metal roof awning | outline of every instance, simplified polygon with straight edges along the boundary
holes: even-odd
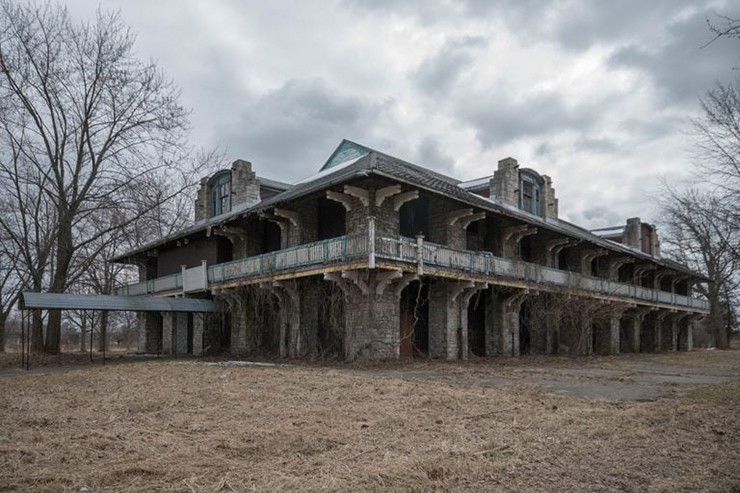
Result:
[[[129,296],[95,295],[60,293],[43,293],[23,292],[20,301],[21,309],[93,310],[114,311],[159,312],[215,312],[213,300],[192,298],[168,298],[148,296]]]

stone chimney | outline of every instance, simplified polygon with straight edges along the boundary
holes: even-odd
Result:
[[[519,205],[519,174],[518,170],[519,166],[517,160],[508,156],[507,158],[498,161],[498,168],[494,173],[493,177],[490,181],[490,196],[503,203],[518,207]]]
[[[641,250],[641,221],[639,217],[635,217],[627,219],[623,239],[623,244],[638,250]]]
[[[243,160],[237,160],[232,163],[231,174],[231,182],[232,208],[239,204],[247,204],[250,206],[260,202],[260,183],[252,169],[251,162]]]
[[[546,175],[542,175],[545,182],[541,190],[542,210],[543,214],[542,215],[545,219],[558,217],[558,200],[555,196],[555,190],[552,186],[552,178]]]
[[[211,194],[210,189],[208,186],[208,177],[205,177],[200,180],[200,186],[197,192],[197,196],[195,202],[195,222],[196,222],[209,218],[209,205],[211,201]]]

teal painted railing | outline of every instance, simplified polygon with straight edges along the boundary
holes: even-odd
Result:
[[[581,275],[577,273],[546,267],[532,263],[496,257],[490,252],[459,250],[433,243],[404,237],[374,237],[374,249],[370,247],[369,234],[338,237],[292,247],[269,253],[244,258],[207,267],[208,286],[253,278],[268,278],[274,275],[319,266],[346,263],[356,260],[382,259],[415,264],[417,272],[423,273],[424,266],[467,272],[489,277],[494,284],[496,278],[504,278],[579,291],[586,291],[606,295],[708,311],[708,302],[704,300],[634,285]],[[116,294],[133,296],[183,290],[182,273],[124,286],[116,290]]]

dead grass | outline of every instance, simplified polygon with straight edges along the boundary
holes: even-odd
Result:
[[[623,491],[627,492],[736,491],[740,486],[740,415],[738,408],[740,381],[702,388],[681,400],[665,399],[649,403],[615,402],[560,397],[542,393],[538,387],[526,384],[492,389],[439,381],[407,381],[339,368],[281,367],[219,367],[175,361],[150,361],[0,378],[0,491],[79,491],[85,485],[92,492],[182,491],[187,492],[240,491]]]

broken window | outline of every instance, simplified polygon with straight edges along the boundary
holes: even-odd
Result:
[[[540,206],[540,192],[541,178],[529,173],[522,173],[520,176],[520,208],[525,211],[537,215],[541,215]]]
[[[224,171],[214,176],[211,180],[210,189],[211,187],[212,205],[213,216],[215,216],[231,211],[231,175],[230,171]]]

